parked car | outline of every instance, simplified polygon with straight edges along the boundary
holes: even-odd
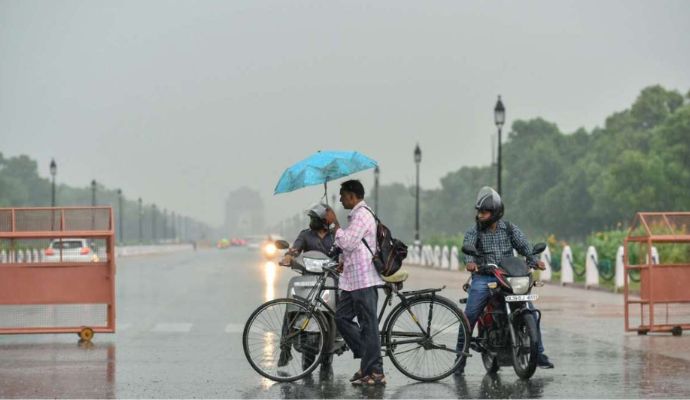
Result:
[[[85,238],[66,238],[52,240],[49,245],[45,250],[44,262],[60,262],[61,260],[64,262],[98,262],[99,258],[92,244]]]

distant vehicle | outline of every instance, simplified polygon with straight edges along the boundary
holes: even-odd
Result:
[[[271,234],[265,235],[253,235],[245,237],[246,242],[246,246],[248,249],[261,251],[260,252],[264,258],[271,260],[279,256],[279,252],[275,245],[275,241],[283,238],[279,235]]]
[[[231,242],[226,238],[222,238],[224,239],[221,239],[217,242],[216,247],[219,249],[226,249],[230,247],[231,246]]]
[[[98,262],[99,258],[95,250],[86,238],[66,238],[61,240],[57,239],[53,240],[45,250],[44,262],[60,262],[61,260],[64,262]]]
[[[239,238],[234,238],[232,239],[231,240],[231,245],[234,246],[245,246],[247,245],[247,241],[243,239]]]

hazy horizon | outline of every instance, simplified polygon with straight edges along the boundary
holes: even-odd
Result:
[[[690,34],[689,1],[634,1],[421,2],[193,1],[0,1],[0,151],[7,157],[25,154],[38,161],[40,175],[47,177],[51,157],[58,162],[58,182],[86,188],[93,179],[110,188],[122,188],[125,197],[155,204],[221,226],[227,194],[243,185],[259,191],[266,205],[268,225],[292,215],[321,198],[322,186],[273,197],[273,188],[284,169],[318,150],[357,150],[379,161],[382,183],[414,184],[413,149],[418,142],[422,150],[421,187],[438,188],[440,177],[463,166],[490,164],[494,105],[500,93],[507,109],[506,137],[512,121],[543,117],[567,133],[603,125],[607,116],[630,106],[643,87],[656,84],[685,93],[690,89],[690,53],[686,42]],[[371,170],[353,176],[372,186]]]

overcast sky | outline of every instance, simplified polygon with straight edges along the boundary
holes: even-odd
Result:
[[[6,156],[27,154],[38,161],[43,177],[53,156],[58,161],[58,182],[86,187],[93,178],[112,188],[121,187],[126,196],[221,225],[225,198],[231,190],[244,185],[259,190],[267,206],[269,222],[295,213],[318,199],[321,188],[275,196],[271,194],[283,169],[320,149],[357,150],[379,161],[382,183],[414,183],[413,148],[418,141],[423,152],[421,187],[434,188],[445,174],[466,165],[485,165],[491,162],[491,136],[495,134],[493,107],[499,93],[506,104],[508,121],[541,117],[554,122],[565,132],[603,125],[605,117],[630,105],[643,87],[658,83],[685,93],[690,89],[690,1],[331,1],[0,1],[0,151]],[[371,171],[356,175],[369,187],[373,181]]]

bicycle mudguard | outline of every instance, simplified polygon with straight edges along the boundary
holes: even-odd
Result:
[[[406,297],[420,295],[425,294],[429,294],[442,291],[446,288],[445,284],[444,286],[440,288],[420,289],[422,290],[409,291],[399,292],[402,296]]]

